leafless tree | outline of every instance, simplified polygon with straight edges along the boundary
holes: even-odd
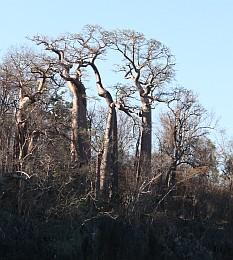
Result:
[[[71,142],[70,147],[71,161],[72,165],[78,164],[79,165],[87,164],[90,158],[90,151],[88,139],[87,105],[86,90],[81,80],[81,72],[79,64],[79,55],[77,58],[77,50],[73,48],[73,43],[67,34],[66,36],[63,35],[55,39],[51,38],[42,36],[35,36],[32,40],[38,44],[44,46],[45,50],[50,51],[51,54],[49,62],[54,61],[54,71],[57,72],[66,83],[72,96],[71,134],[70,136]],[[57,59],[54,59],[54,53],[57,57]]]
[[[37,129],[32,129],[29,125],[30,119],[33,113],[36,108],[35,104],[40,100],[42,95],[46,92],[49,85],[48,81],[54,77],[50,65],[44,65],[43,56],[37,56],[32,50],[25,46],[18,48],[12,48],[5,56],[1,66],[1,88],[10,92],[11,94],[11,111],[14,116],[10,117],[16,122],[14,127],[15,131],[12,139],[14,140],[13,153],[13,162],[12,171],[17,173],[21,176],[25,175],[28,177],[29,166],[26,162],[32,153],[40,133]],[[24,181],[20,180],[18,200],[19,213],[21,210],[21,202],[20,198],[24,188]]]
[[[123,65],[119,65],[119,71],[123,71],[125,74],[125,79],[132,80],[135,89],[139,96],[141,104],[139,116],[141,117],[141,128],[140,149],[137,173],[138,177],[143,173],[148,174],[151,170],[152,132],[152,105],[158,98],[156,91],[164,84],[168,82],[173,78],[174,74],[173,66],[174,66],[173,58],[168,48],[163,45],[158,41],[153,39],[147,40],[143,34],[130,30],[117,30],[112,32],[111,39],[112,48],[121,54],[123,58]]]
[[[10,85],[9,87],[7,83],[9,80],[9,75],[6,74],[4,66],[1,65],[0,72],[0,164],[1,170],[0,168],[1,176],[5,172],[12,171],[13,167],[13,142],[15,134],[15,124],[13,119],[15,103],[14,100],[15,94],[14,92],[16,89],[13,92]]]
[[[97,59],[101,59],[104,54],[106,53],[108,45],[108,33],[102,28],[98,26],[86,26],[82,34],[76,35],[72,35],[73,39],[79,43],[81,48],[80,55],[80,67],[90,67],[94,73],[96,80],[96,85],[98,92],[99,96],[105,99],[107,106],[108,111],[107,116],[105,134],[102,153],[100,163],[100,183],[96,186],[100,185],[100,190],[104,197],[108,199],[110,191],[114,193],[117,189],[118,185],[118,154],[117,127],[117,121],[116,106],[111,94],[103,85],[101,75],[99,70],[96,64]]]
[[[86,101],[85,90],[80,79],[82,72],[87,68],[91,68],[96,78],[96,84],[99,96],[104,98],[107,105],[108,113],[102,154],[101,158],[100,173],[100,188],[105,197],[108,197],[109,191],[117,189],[118,183],[118,174],[117,131],[117,123],[115,103],[109,91],[103,86],[100,72],[96,63],[97,59],[101,59],[104,54],[105,54],[108,43],[107,36],[106,38],[107,32],[98,26],[85,26],[82,33],[78,34],[69,34],[63,35],[56,39],[49,39],[45,37],[40,37],[36,36],[33,40],[38,44],[43,44],[46,50],[50,50],[57,55],[60,64],[63,70],[61,76],[66,80],[70,90],[73,95],[72,125],[71,146],[71,154],[76,154],[75,149],[78,150],[77,142],[81,132],[76,129],[87,129]],[[81,142],[79,142],[79,156],[82,156],[84,149],[81,149]],[[82,142],[84,144],[88,141],[87,135],[83,135]],[[70,76],[71,70],[75,75],[75,77]],[[81,104],[80,99],[84,102]]]
[[[233,141],[231,137],[227,136],[227,134],[225,130],[221,129],[217,140],[218,160],[218,164],[219,174],[221,185],[225,185],[228,190],[229,186],[230,193],[232,191],[233,187]]]
[[[7,75],[6,80],[1,80],[2,88],[7,89],[14,95],[13,106],[14,104],[16,126],[15,143],[15,147],[14,156],[16,160],[18,160],[20,166],[22,164],[22,160],[30,153],[33,146],[33,141],[38,133],[36,131],[32,133],[31,138],[28,138],[27,135],[28,119],[30,118],[30,115],[34,109],[33,104],[40,99],[40,96],[47,90],[46,87],[47,80],[51,79],[52,75],[50,69],[51,69],[50,65],[44,66],[42,58],[40,58],[27,47],[23,47],[19,49],[16,48],[11,50],[5,57],[4,62],[2,65],[2,71],[3,75]],[[16,170],[22,170],[21,168]],[[40,69],[37,68],[40,66]]]
[[[168,187],[175,185],[178,167],[184,165],[188,165],[193,168],[200,166],[206,166],[208,159],[204,160],[204,152],[206,149],[204,144],[204,140],[207,136],[209,130],[213,128],[213,118],[199,103],[195,94],[191,91],[181,88],[177,88],[174,92],[171,99],[167,102],[168,110],[160,115],[160,120],[163,128],[159,130],[158,139],[159,137],[159,149],[167,158],[168,167],[167,168],[166,182]],[[202,154],[202,159],[198,155]]]

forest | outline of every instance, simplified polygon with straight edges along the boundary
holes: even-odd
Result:
[[[27,38],[28,44],[10,47],[1,57],[0,64],[0,245],[0,259],[165,259],[233,259],[233,199],[232,195],[233,159],[233,141],[219,126],[216,116],[204,108],[195,92],[176,83],[176,58],[165,45],[154,39],[147,39],[143,33],[131,30],[107,30],[97,25],[86,25],[79,34],[67,33],[55,37],[36,35]]]

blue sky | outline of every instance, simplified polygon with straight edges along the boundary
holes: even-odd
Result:
[[[220,126],[226,129],[228,135],[233,136],[233,127],[231,110],[233,106],[233,26],[233,0],[163,0],[125,1],[121,0],[115,1],[109,0],[95,1],[97,0],[82,1],[72,0],[66,1],[56,0],[42,0],[38,1],[26,0],[9,0],[1,2],[0,31],[0,50],[2,54],[12,45],[28,42],[24,37],[39,34],[56,36],[64,32],[78,33],[85,24],[97,24],[109,29],[123,28],[136,30],[143,33],[149,38],[155,38],[170,48],[172,53],[176,58],[176,82],[174,83],[193,90],[198,93],[200,102],[209,110],[214,110],[217,116],[221,117]]]

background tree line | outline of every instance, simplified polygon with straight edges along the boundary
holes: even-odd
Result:
[[[31,241],[40,241],[52,257],[59,251],[59,257],[71,257],[78,256],[85,259],[109,259],[108,246],[101,251],[99,243],[102,230],[100,222],[102,221],[116,232],[112,223],[134,223],[132,229],[142,227],[146,240],[140,245],[145,247],[136,257],[132,248],[127,247],[128,256],[118,253],[119,259],[139,259],[143,256],[151,260],[159,252],[166,255],[164,259],[175,256],[190,257],[181,251],[174,249],[169,240],[165,243],[169,248],[165,249],[162,240],[157,241],[154,236],[160,232],[155,222],[165,221],[171,236],[178,232],[171,229],[174,225],[173,218],[192,221],[197,220],[200,226],[211,220],[209,225],[230,225],[229,215],[232,209],[232,143],[223,135],[214,143],[210,134],[217,130],[214,117],[200,104],[194,92],[181,87],[174,87],[175,69],[175,59],[168,48],[155,39],[148,39],[141,33],[130,30],[118,30],[108,31],[98,26],[86,25],[81,33],[73,34],[64,34],[54,38],[38,35],[30,38],[30,46],[13,47],[2,57],[0,67],[0,190],[2,214],[13,214],[16,219],[15,224],[9,221],[3,233],[9,233],[7,239],[11,239],[20,219],[30,227]],[[52,230],[52,226],[57,225],[63,235],[68,222],[70,230],[78,230],[78,238],[72,237],[76,243],[73,248],[72,243],[51,246],[51,242],[56,236],[57,242],[61,243],[56,232]],[[204,256],[208,250],[213,254],[223,254],[229,244],[225,244],[219,249],[214,248],[213,243],[202,243],[197,240],[193,243],[201,248],[196,253],[190,247],[187,252],[196,257]],[[47,238],[42,233],[39,222],[49,223]],[[103,82],[106,77],[113,77],[112,86],[105,86]],[[155,240],[160,246],[157,252],[149,252]],[[7,243],[2,236],[3,253],[8,256]],[[87,246],[92,248],[89,258],[85,255]],[[113,73],[105,72],[107,66],[112,66]],[[90,234],[95,234],[93,240],[85,240]],[[21,232],[16,239],[23,239]],[[99,222],[94,222],[101,217],[105,218]],[[193,239],[187,238],[191,245]],[[81,232],[84,226],[85,232]]]

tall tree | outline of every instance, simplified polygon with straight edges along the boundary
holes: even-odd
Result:
[[[110,92],[103,86],[101,74],[99,69],[96,63],[97,59],[101,59],[106,52],[109,44],[108,39],[108,35],[109,33],[102,28],[98,26],[89,26],[85,26],[83,33],[77,35],[73,35],[73,39],[80,44],[80,63],[79,63],[81,67],[90,67],[94,73],[96,80],[96,85],[98,92],[99,96],[105,99],[107,106],[107,111],[108,109],[106,124],[105,134],[102,153],[99,167],[100,173],[99,183],[96,184],[100,186],[99,188],[104,198],[108,198],[110,193],[115,193],[118,187],[118,145],[117,122],[116,105],[114,101]]]
[[[105,53],[108,44],[106,31],[98,26],[85,26],[83,32],[79,34],[69,34],[63,35],[55,39],[49,39],[45,37],[34,37],[34,41],[38,44],[43,44],[47,50],[49,50],[57,55],[62,70],[61,74],[62,78],[66,80],[73,97],[72,123],[71,146],[71,157],[76,154],[74,148],[79,149],[78,153],[81,157],[86,148],[82,148],[81,141],[79,148],[77,145],[79,138],[83,140],[83,144],[89,140],[86,135],[81,136],[81,131],[79,131],[87,128],[86,102],[79,102],[80,99],[86,98],[86,93],[80,79],[82,72],[88,67],[92,69],[96,78],[96,84],[99,96],[104,98],[106,102],[108,111],[107,121],[100,168],[100,188],[105,197],[108,197],[110,190],[116,190],[118,185],[118,178],[117,125],[116,110],[114,101],[109,91],[103,86],[100,72],[96,63],[97,59],[101,59]],[[75,77],[72,77],[71,73],[75,74]]]
[[[14,156],[19,165],[15,165],[15,170],[19,170],[22,171],[22,163],[25,157],[30,153],[33,146],[33,142],[37,133],[36,131],[32,131],[29,138],[28,124],[31,114],[34,109],[33,104],[40,99],[41,96],[46,89],[46,82],[53,77],[53,72],[52,74],[50,64],[45,66],[42,58],[36,55],[33,51],[26,47],[23,47],[19,49],[16,48],[11,50],[5,57],[2,66],[2,73],[7,76],[5,81],[2,81],[2,87],[13,93],[15,98],[14,103],[16,127]]]
[[[164,84],[172,79],[174,74],[173,71],[173,58],[168,48],[163,45],[158,41],[153,39],[146,39],[143,34],[130,30],[117,30],[112,32],[111,39],[112,48],[117,51],[122,55],[124,64],[119,66],[119,70],[125,72],[125,78],[132,80],[141,102],[141,110],[139,115],[141,118],[141,129],[140,152],[137,173],[138,177],[143,173],[148,174],[151,170],[152,135],[152,104],[157,99],[155,91]]]
[[[39,56],[33,51],[24,45],[23,47],[11,49],[5,56],[1,65],[1,87],[8,90],[14,97],[13,101],[14,109],[14,113],[15,127],[14,126],[15,132],[13,138],[11,137],[14,141],[13,154],[12,177],[13,173],[17,175],[19,179],[18,208],[19,213],[21,214],[22,204],[22,196],[24,189],[25,179],[30,177],[28,173],[30,169],[28,159],[32,154],[39,136],[41,132],[32,124],[30,124],[33,114],[36,108],[35,104],[39,101],[49,85],[48,81],[53,78],[53,73],[51,70],[50,64],[44,64],[44,56]]]
[[[62,78],[66,82],[72,97],[71,133],[70,137],[71,141],[70,148],[71,161],[72,165],[80,165],[87,164],[90,158],[90,151],[88,133],[87,110],[86,88],[84,86],[81,80],[81,73],[79,63],[79,57],[75,56],[76,50],[72,47],[73,41],[68,36],[61,36],[55,39],[50,38],[41,36],[36,36],[32,39],[39,45],[44,45],[45,50],[49,51],[53,54],[57,54],[57,62],[54,61],[54,69],[59,73]],[[54,60],[53,55],[49,59]]]

